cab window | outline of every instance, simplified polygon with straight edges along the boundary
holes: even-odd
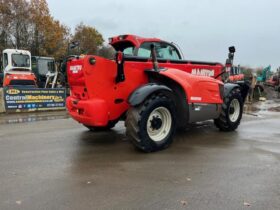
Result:
[[[176,48],[173,46],[167,43],[161,42],[156,42],[154,43],[150,42],[146,42],[142,44],[138,50],[137,56],[142,57],[147,57],[147,58],[151,57],[151,44],[154,44],[155,46],[156,54],[157,58],[161,59],[170,60],[179,60],[181,59],[179,54]]]
[[[134,51],[135,47],[133,43],[129,41],[124,41],[126,40],[119,42],[112,44],[112,45],[116,52],[120,51],[124,53],[124,55],[132,56],[134,55]]]
[[[34,70],[37,71],[36,67],[37,69],[37,60],[34,56],[33,58],[32,56],[31,61],[32,70]],[[35,69],[36,69],[36,70],[35,70]]]
[[[180,58],[178,53],[176,49],[172,46],[168,44],[164,43],[161,43],[157,46],[156,44],[156,51],[158,58],[170,60],[179,60]]]
[[[44,76],[45,75],[49,72],[53,72],[55,71],[54,66],[55,68],[54,63],[54,61],[50,59],[38,59],[38,72],[39,74]]]
[[[12,66],[15,67],[29,67],[30,65],[30,59],[28,55],[20,54],[12,54]]]
[[[3,58],[3,67],[5,68],[8,64],[8,57],[7,53],[4,53]]]
[[[149,42],[146,42],[142,44],[139,48],[137,54],[137,56],[141,57],[150,58],[151,56],[151,44],[153,43]]]
[[[133,55],[134,51],[134,47],[128,47],[123,50],[124,55],[134,56]]]

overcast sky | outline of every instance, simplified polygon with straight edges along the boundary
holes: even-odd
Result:
[[[146,37],[157,37],[168,41],[177,43],[181,47],[186,59],[224,62],[227,55],[227,48],[231,45],[235,45],[237,50],[235,64],[248,65],[254,67],[272,65],[273,69],[277,68],[280,64],[280,0],[166,0],[144,0],[138,1],[134,0],[85,0],[79,1],[75,0],[47,0],[52,15],[63,23],[72,28],[76,25],[81,22],[94,27],[100,32],[107,41],[108,37],[121,34],[134,34]]]

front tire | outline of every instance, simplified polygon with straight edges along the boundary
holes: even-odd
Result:
[[[219,118],[214,120],[215,125],[222,131],[232,131],[236,130],[240,123],[242,117],[243,107],[243,100],[240,91],[240,89],[234,89],[227,95],[229,96],[224,97],[224,102],[222,106],[222,110],[220,115]]]
[[[175,106],[172,100],[166,96],[162,94],[154,94],[143,102],[140,106],[136,107],[132,107],[128,112],[126,120],[126,127],[127,125],[126,133],[129,140],[133,143],[135,147],[145,152],[153,152],[167,148],[172,142],[173,138],[176,128],[176,115]]]

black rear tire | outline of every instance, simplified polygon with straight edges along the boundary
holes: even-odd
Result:
[[[150,97],[145,100],[140,106],[130,108],[127,114],[126,123],[127,128],[126,133],[128,138],[133,144],[137,148],[145,152],[153,152],[167,148],[173,142],[173,138],[176,128],[176,111],[175,106],[172,100],[163,94],[159,93],[160,94],[154,94]]]
[[[214,119],[214,124],[222,131],[232,131],[236,130],[240,123],[242,117],[243,107],[243,100],[240,91],[238,88],[233,90],[225,97],[224,98],[224,102],[222,105],[222,110],[220,115],[218,119]],[[236,104],[237,108],[236,108],[231,104]],[[238,103],[239,104],[239,108],[238,110]]]

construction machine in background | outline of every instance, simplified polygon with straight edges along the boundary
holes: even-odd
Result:
[[[279,68],[268,78],[270,79],[266,80],[265,84],[268,86],[273,87],[275,91],[280,91],[279,84],[280,86],[280,68]]]
[[[32,70],[35,75],[36,75],[38,87],[41,88],[45,88],[49,72],[52,73],[56,72],[55,71],[55,62],[54,58],[50,57],[32,56]]]
[[[260,75],[258,76],[257,76],[256,80],[256,84],[254,90],[254,91],[259,97],[257,98],[261,101],[265,101],[267,99],[264,96],[264,85],[266,84],[267,78],[269,78],[271,74],[271,65],[270,65],[266,67],[262,70]]]
[[[31,54],[30,52],[26,50],[10,49],[5,49],[2,53],[2,66],[0,78],[1,82],[1,86],[5,87],[8,86],[28,86],[37,87],[37,83],[35,74],[32,72],[31,67]]]
[[[35,74],[37,78],[38,82],[38,87],[43,88],[58,88],[65,87],[65,77],[63,73],[61,71],[61,61],[59,62],[55,62],[55,59],[52,57],[48,57],[32,56],[32,70]]]
[[[232,82],[244,81],[244,74],[242,72],[240,65],[236,66],[232,66],[229,73],[229,81]]]
[[[265,83],[268,77],[269,78],[271,75],[271,65],[270,65],[266,67],[262,70],[261,75],[260,74],[257,78],[257,82],[260,83]]]
[[[276,74],[277,82],[275,87],[275,91],[278,91],[279,94],[280,90],[280,66],[277,70]]]

